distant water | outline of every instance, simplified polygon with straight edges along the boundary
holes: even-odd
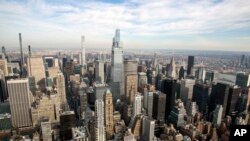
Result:
[[[234,74],[227,74],[219,73],[218,78],[218,80],[217,81],[222,83],[231,84],[229,85],[234,85],[236,81],[236,75]]]

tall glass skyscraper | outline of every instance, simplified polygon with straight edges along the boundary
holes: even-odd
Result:
[[[118,29],[116,29],[115,36],[113,39],[112,50],[112,71],[111,75],[112,79],[111,85],[113,96],[114,101],[115,103],[117,99],[120,99],[120,96],[124,94],[124,78],[123,61],[123,49],[121,45],[120,38],[120,30]]]

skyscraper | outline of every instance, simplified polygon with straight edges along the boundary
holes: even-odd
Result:
[[[202,82],[204,82],[205,81],[206,71],[204,67],[205,66],[202,66],[198,68],[196,78]]]
[[[241,88],[240,87],[236,85],[237,86],[231,86],[229,89],[229,93],[227,103],[227,107],[223,107],[225,108],[225,113],[226,115],[230,115],[232,112],[236,111],[236,107],[237,101],[239,97],[241,92]]]
[[[80,99],[80,115],[82,119],[83,119],[88,106],[87,97],[87,93],[82,90],[79,90],[78,92]]]
[[[138,84],[137,67],[137,61],[131,60],[124,60],[124,74],[125,80],[124,78],[125,82],[125,94],[127,101],[129,104],[134,102],[135,96],[138,90]]]
[[[104,78],[105,80],[104,75],[104,64],[101,60],[97,60],[96,62],[95,75],[95,80],[103,84],[105,83],[105,81]]]
[[[153,99],[154,93],[152,92],[148,92],[147,99],[147,115],[150,117],[148,118],[152,118],[153,114]]]
[[[169,69],[167,71],[167,76],[171,78],[176,78],[176,67],[174,59],[174,57],[172,57],[169,65]]]
[[[35,78],[36,89],[37,88],[41,88],[39,89],[44,90],[45,88],[45,69],[43,59],[41,56],[31,56],[27,61],[28,72],[29,76],[34,76]]]
[[[4,102],[7,98],[6,84],[3,72],[0,70],[0,102]]]
[[[160,124],[164,124],[165,122],[165,112],[166,98],[166,94],[161,93],[163,92],[157,91],[155,93],[154,91],[153,100],[153,118],[159,121]]]
[[[180,98],[183,102],[186,107],[186,105],[188,100],[191,99],[192,99],[193,95],[193,87],[195,83],[195,80],[193,79],[182,79],[184,80],[180,80]]]
[[[99,99],[98,98],[95,102],[95,141],[106,141],[106,134],[105,130],[104,117],[104,104],[103,100]]]
[[[239,86],[243,89],[247,88],[250,84],[250,74],[238,73],[236,76],[236,80],[235,84]]]
[[[222,116],[223,110],[223,109],[222,105],[217,105],[214,111],[213,116],[213,122],[214,126],[218,127],[219,126],[220,126],[222,118],[223,114]]]
[[[150,118],[146,116],[144,117],[143,118],[143,123],[142,127],[143,125],[142,129],[143,127],[142,132],[142,141],[154,141],[155,137],[154,138],[155,126],[155,120],[150,119]]]
[[[219,83],[218,82],[216,86],[213,86],[210,98],[209,112],[213,111],[216,107],[216,105],[222,105],[225,109],[227,106],[229,91],[229,85],[227,84]],[[226,110],[223,110],[222,117],[225,117],[226,113]]]
[[[14,127],[23,128],[32,126],[32,122],[31,115],[30,111],[31,107],[30,92],[29,94],[30,89],[29,88],[29,84],[28,79],[19,79],[15,80],[9,80],[7,81],[7,85],[9,96],[10,105],[11,111],[11,116],[12,126]]]
[[[60,107],[64,110],[66,109],[68,104],[67,103],[66,94],[65,85],[65,81],[63,73],[59,72],[57,75],[56,79],[57,93],[58,94],[61,105]]]
[[[179,79],[184,79],[185,77],[185,71],[183,66],[181,66],[179,72]]]
[[[0,53],[0,70],[2,70],[4,74],[4,76],[8,76],[8,72],[7,61],[5,57],[4,53]]]
[[[192,101],[196,102],[199,108],[199,111],[204,114],[207,112],[207,105],[209,98],[210,92],[211,94],[211,89],[209,85],[204,84],[200,83],[198,83],[194,85],[193,90],[193,94]]]
[[[76,126],[76,119],[74,111],[66,111],[62,113],[61,112],[60,119],[60,139],[63,140],[71,140],[72,138],[72,128]]]
[[[133,106],[133,115],[135,116],[141,114],[142,104],[142,95],[139,93],[137,93],[135,97],[135,100]]]
[[[192,75],[192,71],[194,64],[194,56],[188,56],[188,62],[187,75]]]
[[[179,127],[185,124],[184,117],[185,115],[186,117],[186,111],[184,107],[183,102],[179,101],[177,101],[176,105],[171,111],[171,112],[168,117],[168,122],[172,123],[177,127]]]
[[[86,66],[85,57],[85,36],[82,36],[81,39],[81,59],[80,64],[84,66],[85,64]]]
[[[123,49],[121,45],[120,38],[120,30],[118,29],[116,29],[115,37],[113,38],[112,51],[112,58],[111,62],[112,68],[112,81],[111,83],[112,91],[114,95],[113,97],[116,103],[117,98],[118,99],[120,99],[120,96],[124,94],[124,78],[123,61]]]
[[[109,89],[107,89],[104,96],[104,105],[105,115],[105,119],[106,135],[106,139],[109,140],[113,138],[114,132],[114,126],[113,111],[113,103],[112,94]]]
[[[161,90],[165,95],[166,93],[166,103],[165,107],[166,105],[165,112],[165,120],[167,119],[171,111],[174,107],[175,106],[176,94],[176,80],[174,79],[166,79],[162,80],[161,86]]]
[[[146,73],[142,72],[141,72],[139,73],[138,74],[138,86],[139,90],[138,91],[142,93],[144,89],[145,85],[147,85],[148,84],[147,77]]]
[[[245,56],[244,53],[241,57],[241,59],[240,63],[243,67],[245,60]]]

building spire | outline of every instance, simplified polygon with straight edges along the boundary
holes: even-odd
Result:
[[[175,78],[176,76],[176,71],[175,67],[176,69],[174,57],[172,56],[169,66],[168,73],[168,77]]]

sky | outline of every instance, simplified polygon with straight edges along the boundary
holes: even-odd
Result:
[[[5,46],[7,50],[10,48],[19,48],[18,33],[22,33],[23,45],[24,48],[29,45],[33,48],[51,48],[58,49],[62,48],[69,49],[81,48],[81,36],[84,35],[86,40],[86,48],[111,48],[113,36],[117,27],[121,30],[121,39],[124,49],[142,49],[146,48],[157,49],[174,49],[201,50],[215,50],[238,51],[250,51],[250,0],[0,0],[0,46]]]

